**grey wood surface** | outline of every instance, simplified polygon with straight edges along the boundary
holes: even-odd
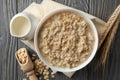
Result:
[[[19,66],[16,61],[15,56],[15,51],[21,47],[25,47],[30,51],[28,52],[33,53],[33,51],[26,46],[20,41],[17,38],[11,37],[9,30],[9,23],[11,18],[16,14],[24,9],[30,4],[34,1],[35,2],[39,3],[42,1],[40,0],[0,0],[0,80],[22,80],[25,76],[22,71],[21,71]],[[105,68],[100,67],[96,69],[96,63],[98,60],[97,55],[101,55],[100,50],[97,54],[93,61],[88,65],[82,69],[76,72],[72,78],[70,79],[65,76],[61,73],[57,73],[56,77],[53,79],[51,80],[120,80],[120,29],[119,27],[114,41],[112,45],[110,50],[109,57],[107,60],[107,62]],[[116,7],[120,4],[120,0],[55,0],[55,1],[63,4],[69,6],[79,9],[91,14],[104,20],[105,22],[108,19]]]

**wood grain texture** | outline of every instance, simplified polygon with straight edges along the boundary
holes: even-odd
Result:
[[[35,2],[39,3],[42,1],[40,0],[0,0],[0,80],[21,80],[25,77],[24,73],[20,70],[20,68],[15,59],[15,51],[20,48],[22,47],[26,47],[29,51],[31,53],[33,53],[33,51],[26,46],[16,38],[10,36],[9,29],[9,22],[12,17],[17,13],[22,11],[23,10],[30,4],[34,1]],[[109,58],[107,61],[107,63],[104,69],[103,69],[101,65],[99,68],[95,69],[96,68],[96,64],[100,55],[100,51],[99,50],[94,59],[89,65],[78,71],[77,71],[71,79],[68,78],[61,73],[57,73],[56,77],[53,79],[50,80],[120,80],[120,48],[120,28],[118,28],[118,32],[117,33],[114,41],[111,47]],[[79,9],[89,13],[102,19],[106,21],[107,21],[110,16],[114,10],[120,2],[120,0],[53,0],[55,1],[65,5]]]

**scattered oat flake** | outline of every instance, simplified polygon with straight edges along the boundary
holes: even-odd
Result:
[[[37,55],[33,54],[31,55],[35,57]]]
[[[28,80],[25,78],[23,78],[23,80]]]

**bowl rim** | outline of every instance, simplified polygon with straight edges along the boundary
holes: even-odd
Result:
[[[61,72],[73,72],[79,70],[87,65],[91,62],[95,55],[97,51],[98,47],[98,33],[96,28],[92,21],[85,15],[81,12],[75,9],[69,8],[71,9],[65,8],[63,9],[57,9],[50,12],[43,17],[37,27],[35,32],[34,41],[35,50],[36,50],[38,56],[41,60],[42,62],[43,60],[44,64],[48,66],[53,70]],[[93,50],[91,53],[91,54],[87,60],[82,63],[78,66],[73,68],[62,68],[54,66],[53,66],[44,58],[43,57],[40,53],[39,49],[38,48],[38,44],[37,46],[38,42],[38,34],[41,27],[45,21],[51,17],[51,16],[61,12],[65,12],[63,11],[71,11],[77,13],[85,19],[89,24],[93,31],[95,39]]]

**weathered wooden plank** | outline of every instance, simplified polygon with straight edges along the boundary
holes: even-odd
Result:
[[[119,3],[120,5],[120,0],[97,0],[99,1],[95,0],[89,0],[89,13],[93,15],[102,19],[103,20],[107,21],[107,20],[110,16],[117,6]]]
[[[1,34],[0,38],[1,36],[0,47],[0,52],[1,50],[0,56],[1,54],[0,58],[1,60],[0,64],[1,62],[0,70],[1,74],[0,75],[0,79],[3,80],[8,80],[12,79],[10,80],[14,79],[13,80],[17,79],[17,76],[14,74],[18,74],[15,72],[17,71],[16,68],[16,61],[14,57],[14,53],[17,47],[16,45],[17,41],[18,40],[10,36],[9,31],[9,22],[11,18],[16,12],[16,0],[1,0],[0,5],[0,13],[1,17],[0,26],[0,36]]]
[[[89,77],[88,79],[91,80],[97,80],[95,79],[100,80],[105,80],[103,79],[110,80],[116,80],[116,79],[118,80],[119,78],[119,76],[115,76],[119,74],[120,74],[120,72],[118,72],[120,69],[118,66],[120,65],[117,63],[118,62],[119,62],[119,58],[116,56],[116,52],[120,52],[119,51],[119,49],[116,51],[114,50],[117,48],[113,48],[113,45],[111,46],[112,48],[110,49],[114,51],[109,53],[113,55],[110,59],[110,56],[109,59],[108,59],[104,69],[103,68],[101,65],[97,70],[95,70],[96,66],[97,61],[98,63],[99,57],[101,54],[100,50],[96,55],[94,59],[91,63],[91,65],[90,63],[88,67],[89,73],[88,71]],[[108,0],[96,0],[98,1],[94,0],[90,0],[89,9],[89,13],[106,21],[107,21],[110,16],[114,10],[120,2],[119,0],[110,0],[112,1]],[[115,69],[118,69],[118,71],[115,71]],[[117,46],[117,44],[113,44],[115,45]],[[116,60],[118,60],[118,61],[116,63]],[[111,74],[110,72],[111,70]]]
[[[110,80],[108,79],[115,80],[119,80],[120,78],[119,74],[120,76],[120,61],[119,63],[120,59],[120,52],[119,54],[120,50],[119,48],[120,46],[120,37],[119,39],[120,33],[120,28],[119,28],[118,27],[118,31],[115,38],[113,43],[111,47],[110,53],[108,61],[108,64],[106,65],[108,65],[106,69],[107,69],[107,76],[111,76],[106,79]],[[120,27],[120,24],[119,26]]]

